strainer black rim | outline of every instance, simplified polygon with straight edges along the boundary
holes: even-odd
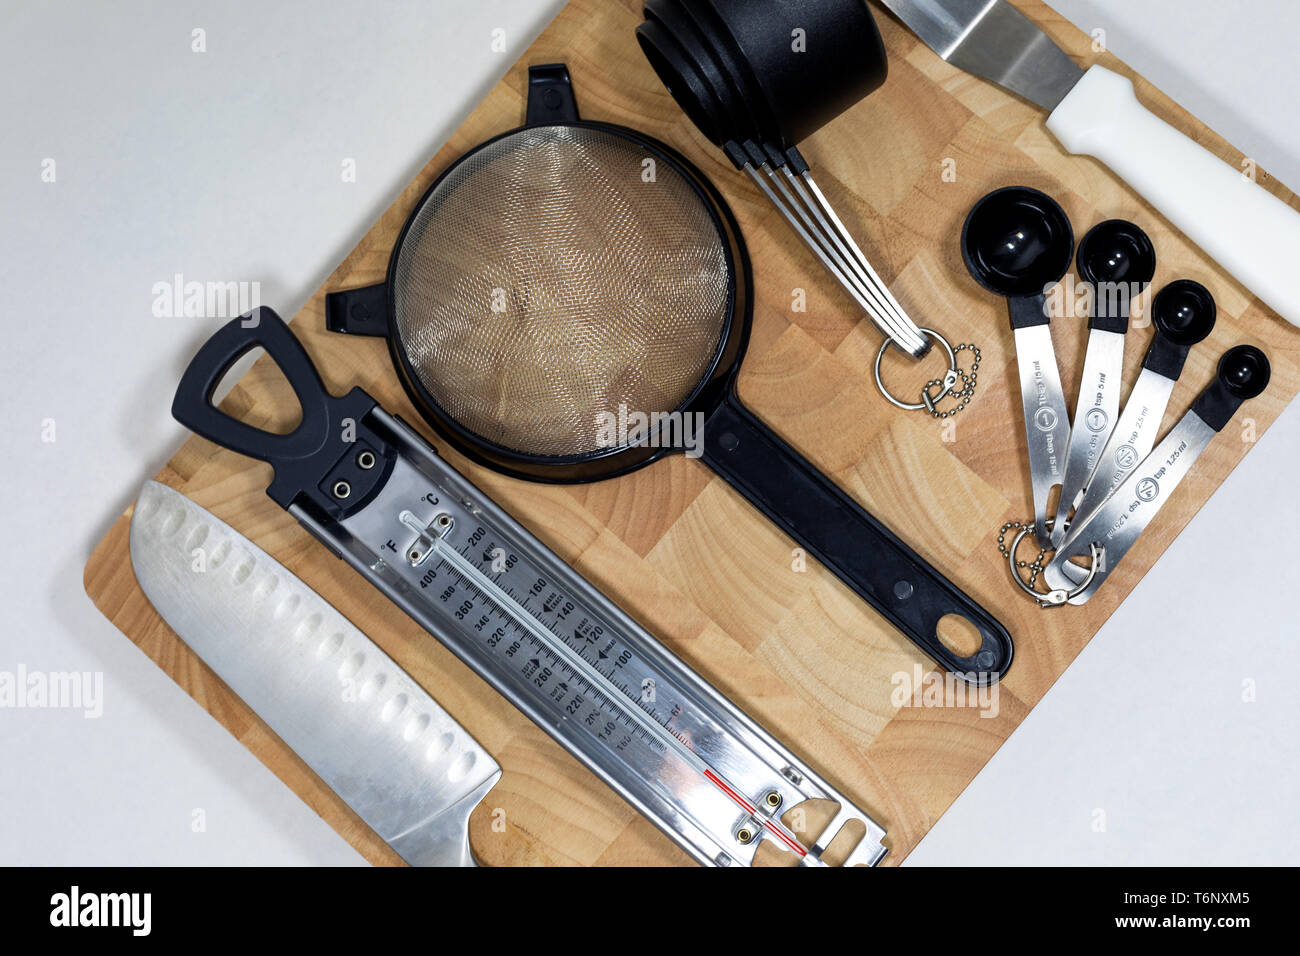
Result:
[[[438,434],[469,459],[513,477],[558,484],[581,483],[606,479],[634,471],[680,449],[656,440],[665,424],[647,434],[640,443],[564,456],[529,454],[495,442],[459,423],[424,385],[411,362],[397,320],[396,286],[398,264],[406,239],[425,206],[445,180],[483,150],[522,131],[555,128],[574,128],[598,131],[627,140],[676,171],[699,198],[721,240],[727,265],[727,314],[705,372],[674,413],[713,401],[716,389],[729,387],[738,370],[738,359],[747,345],[752,316],[752,269],[738,223],[722,195],[695,165],[666,143],[617,124],[577,120],[573,122],[530,124],[503,132],[477,145],[443,170],[415,204],[392,247],[383,287],[387,346],[402,386],[416,409]]]

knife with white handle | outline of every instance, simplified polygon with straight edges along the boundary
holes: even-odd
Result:
[[[1045,33],[1005,0],[879,0],[948,63],[992,81],[1050,111],[1046,126],[1071,153],[1093,156],[1106,164],[1205,251],[1286,320],[1300,326],[1300,287],[1293,280],[1295,250],[1300,247],[1300,213],[1148,111],[1138,102],[1131,80],[1097,65],[1083,71]]]
[[[426,866],[474,865],[468,834],[469,815],[502,775],[498,764],[443,708],[387,655],[309,587],[253,543],[184,496],[158,482],[147,482],[136,501],[130,527],[130,555],[141,589],[171,628],[408,864]]]

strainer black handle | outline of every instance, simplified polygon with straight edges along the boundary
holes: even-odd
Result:
[[[308,502],[336,517],[363,506],[387,472],[390,451],[362,422],[378,403],[359,387],[340,398],[329,394],[306,350],[275,311],[261,307],[225,324],[203,345],[184,371],[172,404],[172,415],[193,432],[227,449],[271,464],[275,473],[267,494],[284,507]],[[281,434],[254,427],[219,409],[211,400],[219,384],[237,360],[258,346],[264,349],[290,383],[301,409],[301,422],[290,432]],[[368,449],[373,455],[370,468],[356,466],[357,456]],[[348,488],[345,496],[334,493],[344,485]]]
[[[703,459],[709,466],[945,669],[973,683],[987,684],[997,680],[1011,665],[1014,642],[1005,627],[864,509],[743,406],[733,391],[705,422]],[[939,622],[951,614],[964,619],[978,629],[981,647],[967,658],[955,654],[939,637]]]

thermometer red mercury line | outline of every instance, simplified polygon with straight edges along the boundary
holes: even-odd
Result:
[[[224,447],[272,464],[275,475],[267,493],[357,573],[700,864],[712,866],[751,865],[764,838],[795,854],[800,865],[823,865],[822,854],[851,823],[857,832],[842,865],[876,865],[886,853],[883,828],[570,565],[445,461],[426,440],[359,388],[339,397],[329,394],[301,344],[274,312],[262,308],[255,316],[233,320],[204,345],[185,373],[172,408],[178,420]],[[211,405],[213,392],[234,361],[257,345],[284,371],[299,400],[303,418],[296,432],[280,436],[244,423]],[[814,799],[839,808],[802,843],[779,817]]]
[[[532,613],[440,537],[432,538],[434,549],[443,560],[474,582],[480,591],[546,644],[549,649],[595,686],[603,686],[611,700],[626,696],[614,683],[538,621]],[[670,730],[644,716],[636,706],[622,708],[624,713],[644,730],[657,738],[702,774],[789,849],[802,858],[807,856],[807,849],[780,822],[761,816],[756,806],[720,776]],[[408,512],[402,515],[402,522],[418,533],[425,533],[418,520]]]

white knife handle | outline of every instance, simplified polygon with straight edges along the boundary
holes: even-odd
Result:
[[[1300,325],[1300,285],[1295,280],[1295,263],[1300,244],[1300,214],[1143,107],[1138,101],[1131,80],[1096,65],[1090,69],[1048,118],[1047,127],[1071,153],[1093,156],[1108,165],[1214,259],[1293,325]]]

